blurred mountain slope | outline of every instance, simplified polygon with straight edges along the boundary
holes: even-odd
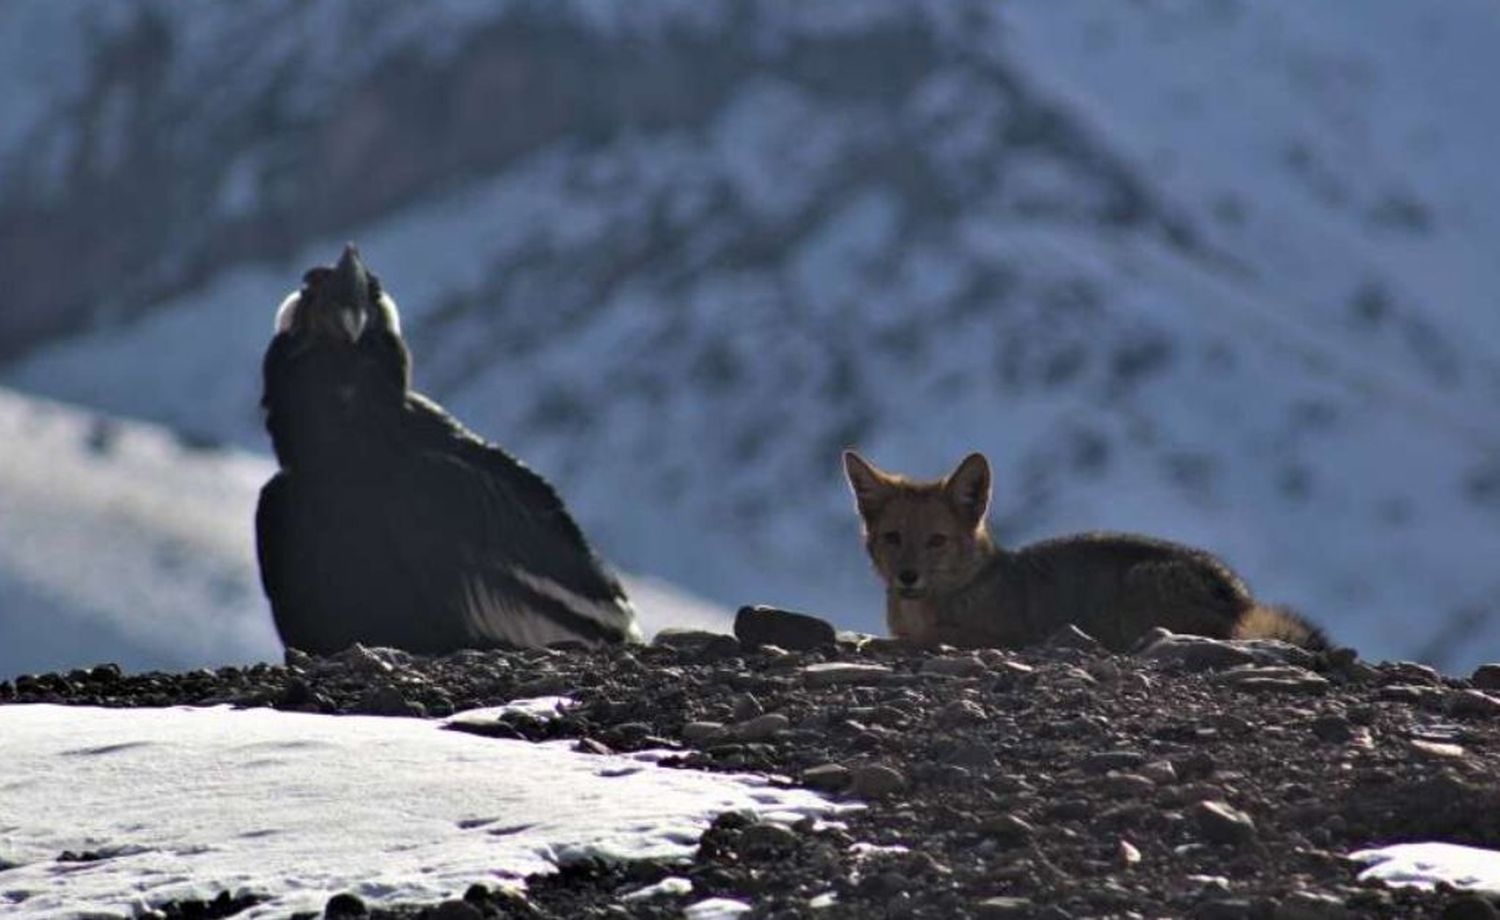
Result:
[[[25,129],[0,136],[0,270],[18,285],[0,319],[13,361],[0,374],[12,386],[170,425],[191,440],[265,449],[255,405],[259,360],[275,305],[304,269],[355,238],[402,306],[420,386],[555,479],[608,556],[728,603],[767,601],[829,613],[849,626],[877,627],[879,600],[837,472],[837,449],[857,444],[886,466],[936,476],[968,449],[986,449],[998,467],[994,518],[1008,541],[1091,527],[1146,530],[1223,553],[1267,599],[1292,603],[1371,655],[1419,656],[1456,667],[1500,649],[1500,311],[1495,308],[1500,187],[1487,179],[1500,125],[1488,101],[1500,11],[1477,0],[1430,8],[1394,0],[1358,3],[930,4],[894,1],[859,4],[606,4],[438,5],[421,17],[396,4],[75,7],[67,42],[95,41]],[[107,69],[110,48],[127,60],[140,88]]]

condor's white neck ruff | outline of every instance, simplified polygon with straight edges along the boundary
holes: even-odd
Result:
[[[296,312],[301,303],[302,292],[298,290],[292,292],[282,301],[276,313],[274,330],[275,334],[291,331],[296,319]],[[394,300],[382,291],[376,302],[383,318],[385,327],[397,336],[401,335],[399,312]],[[347,323],[345,327],[352,340],[357,340],[364,329],[365,323],[352,328]]]

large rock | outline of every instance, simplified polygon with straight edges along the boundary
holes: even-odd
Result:
[[[1171,633],[1161,629],[1153,637],[1148,636],[1136,652],[1139,657],[1179,666],[1194,671],[1227,668],[1243,665],[1290,665],[1302,668],[1313,667],[1315,657],[1307,650],[1284,642],[1263,639],[1241,640],[1215,639],[1196,635]]]
[[[769,645],[791,650],[806,650],[835,645],[836,633],[831,624],[817,617],[767,606],[746,606],[740,608],[735,618],[734,631],[740,642],[749,647]]]

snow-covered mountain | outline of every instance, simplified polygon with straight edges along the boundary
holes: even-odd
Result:
[[[111,660],[131,669],[173,669],[281,660],[281,649],[256,577],[252,519],[255,497],[271,466],[263,458],[240,452],[215,452],[184,447],[168,431],[137,423],[126,423],[0,390],[0,589],[0,680],[20,673],[60,670]]]
[[[1491,176],[1500,123],[1493,101],[1500,9],[1484,0],[1089,4],[916,2],[711,4],[679,3],[161,5],[19,2],[0,8],[0,270],[10,291],[0,321],[7,385],[170,426],[190,441],[265,452],[257,411],[258,364],[276,304],[302,272],[354,238],[401,305],[421,388],[554,479],[604,552],[624,567],[672,579],[721,603],[768,602],[821,612],[850,627],[877,628],[879,602],[838,472],[838,449],[855,444],[885,466],[934,476],[976,447],[996,462],[995,524],[1011,542],[1094,526],[1146,531],[1206,546],[1226,556],[1264,597],[1297,606],[1369,655],[1418,657],[1455,668],[1500,654],[1500,276],[1500,186]]]

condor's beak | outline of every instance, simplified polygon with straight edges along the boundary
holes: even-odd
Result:
[[[372,307],[370,278],[354,244],[346,244],[340,259],[335,267],[327,292],[329,299],[338,306],[338,322],[351,342],[358,342],[368,323]]]

